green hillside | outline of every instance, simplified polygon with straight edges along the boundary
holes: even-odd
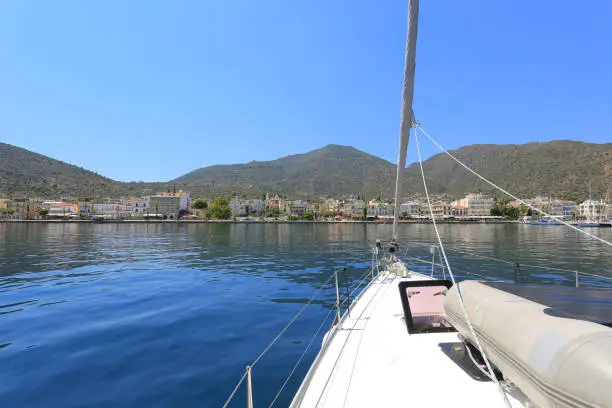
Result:
[[[288,156],[269,161],[255,161],[243,164],[210,166],[198,169],[168,182],[134,183],[117,182],[90,171],[11,145],[0,143],[0,195],[24,195],[44,197],[70,196],[75,197],[137,195],[175,188],[191,191],[193,195],[213,196],[223,194],[250,197],[256,197],[269,192],[294,197],[361,195],[367,197],[393,197],[395,166],[390,162],[348,146],[330,145],[307,153]],[[612,144],[593,144],[571,141],[554,141],[545,143],[532,143],[521,145],[473,145],[463,147],[452,152],[461,160],[486,177],[519,196],[530,197],[540,194],[579,199],[587,197],[589,183],[594,197],[601,197],[612,185]],[[444,193],[451,197],[459,196],[469,192],[493,190],[443,154],[439,154],[423,162],[430,190],[435,193]],[[418,167],[414,163],[406,170],[405,193],[423,193]]]

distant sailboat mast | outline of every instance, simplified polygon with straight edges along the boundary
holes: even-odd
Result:
[[[398,228],[402,190],[401,186],[403,173],[406,165],[406,157],[410,130],[414,121],[412,106],[413,99],[415,68],[416,48],[416,44],[418,28],[418,22],[419,0],[410,0],[408,8],[408,21],[405,60],[405,67],[402,97],[399,146],[399,150],[396,179],[393,230],[393,239],[397,241],[398,235]]]

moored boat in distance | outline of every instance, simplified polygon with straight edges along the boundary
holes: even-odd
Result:
[[[544,217],[538,220],[534,220],[529,223],[531,225],[552,226],[558,226],[563,225],[559,220],[553,217],[547,218],[548,217]]]
[[[599,221],[589,220],[578,221],[578,226],[583,228],[588,227],[599,227],[600,225]]]

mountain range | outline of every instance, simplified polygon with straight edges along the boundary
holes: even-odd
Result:
[[[167,182],[118,182],[82,168],[72,165],[11,145],[0,143],[0,195],[50,197],[70,196],[91,197],[126,195],[138,195],[175,188],[191,191],[192,195],[212,196],[225,194],[249,197],[258,197],[268,192],[295,198],[306,198],[323,195],[330,196],[360,195],[367,198],[380,196],[390,198],[393,194],[396,166],[392,163],[349,146],[331,145],[306,153],[288,156],[269,161],[255,161],[242,164],[209,166],[198,169]],[[482,175],[515,194],[524,197],[544,195],[576,199],[588,197],[589,186],[594,197],[602,196],[612,185],[612,144],[595,144],[573,141],[561,140],[542,143],[531,143],[519,145],[470,145],[451,151],[453,155]],[[442,152],[422,162],[430,191],[456,198],[468,192],[493,192],[492,188],[471,174]],[[420,171],[415,163],[405,170],[404,190],[407,195],[423,193]]]

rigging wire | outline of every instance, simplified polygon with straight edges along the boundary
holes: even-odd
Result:
[[[235,395],[239,388],[242,384],[246,378],[248,372],[245,370],[244,374],[236,385],[232,392],[222,407],[222,408],[226,408],[229,404]]]
[[[519,264],[523,267],[535,268],[540,269],[555,271],[571,273],[573,274],[577,273],[581,275],[591,276],[604,279],[612,279],[612,276],[606,276],[593,273],[580,271],[561,268],[552,267],[541,265],[527,264],[522,262]],[[474,257],[479,258],[496,261],[501,263],[512,264],[518,263],[502,259],[476,254],[466,251],[451,248],[450,251],[466,255],[470,257]]]
[[[250,366],[252,369],[259,361],[278,340],[312,302],[331,280],[335,276],[335,272],[330,275],[330,276],[325,283],[323,283],[313,295],[299,311],[293,317],[285,326],[281,331],[261,353],[257,357]],[[275,396],[269,407],[273,406],[297,368],[305,356],[312,344],[314,340],[331,314],[335,309],[332,307],[311,339],[306,348],[296,363],[288,376]],[[246,378],[247,372],[245,372],[238,382],[222,408],[227,408],[227,407]],[[372,269],[368,269],[364,274],[359,277],[359,282],[354,286],[349,289],[350,293],[351,294],[355,293],[363,284],[370,273]],[[343,305],[347,300],[346,299],[339,306]]]
[[[476,344],[478,349],[481,354],[489,372],[492,380],[495,384],[507,408],[512,408],[507,396],[504,390],[495,375],[493,369],[487,356],[486,355],[466,310],[463,299],[460,287],[457,283],[447,258],[435,218],[433,214],[433,210],[430,199],[425,178],[418,138],[418,127],[414,127],[415,144],[417,151],[420,171],[427,201],[430,213],[432,217],[432,222],[443,258],[454,287],[456,287],[460,306],[467,324]]]
[[[269,344],[257,357],[250,366],[253,368],[267,352],[289,328],[312,302],[315,298],[324,288],[331,280],[336,274],[332,273],[329,278],[325,281],[313,295],[283,328],[279,333]]]
[[[504,259],[487,256],[456,248],[450,247],[447,245],[445,248],[447,252],[449,251],[475,258],[490,260],[511,265],[518,263],[523,267],[533,268],[547,270],[562,272],[594,277],[608,280],[612,280],[612,276],[607,276],[590,272],[561,268],[552,267],[543,265],[529,264],[521,262],[515,262]],[[420,242],[404,242],[404,245],[429,246],[433,244],[424,244]],[[429,261],[414,257],[406,257],[406,259],[412,259],[419,262],[430,264],[432,263]],[[442,264],[436,263],[435,266],[445,266]],[[439,248],[436,244],[435,248]]]
[[[279,333],[268,345],[257,357],[249,367],[253,368],[269,350],[280,338],[289,328],[313,301],[320,292],[328,285],[331,280],[335,275],[333,272],[330,276],[318,289],[308,300],[304,305],[292,318],[283,328]],[[247,374],[246,371],[226,401],[222,408],[226,408],[229,404],[235,395],[238,389],[246,377]]]
[[[320,325],[310,340],[304,351],[302,353],[283,383],[272,401],[269,406],[271,408],[273,407],[279,397],[298,367],[301,362],[310,348],[314,340],[318,335],[331,314],[335,309],[334,307],[331,307],[325,318],[322,321]]]
[[[419,130],[435,145],[455,161],[467,170],[488,184],[514,199],[522,204],[526,205],[529,208],[547,217],[554,218],[550,215],[507,191],[501,187],[485,178],[458,159],[436,141],[423,129],[419,127]],[[574,226],[563,220],[556,219],[561,223],[583,234],[599,241],[607,245],[612,246],[612,242],[603,239]]]

